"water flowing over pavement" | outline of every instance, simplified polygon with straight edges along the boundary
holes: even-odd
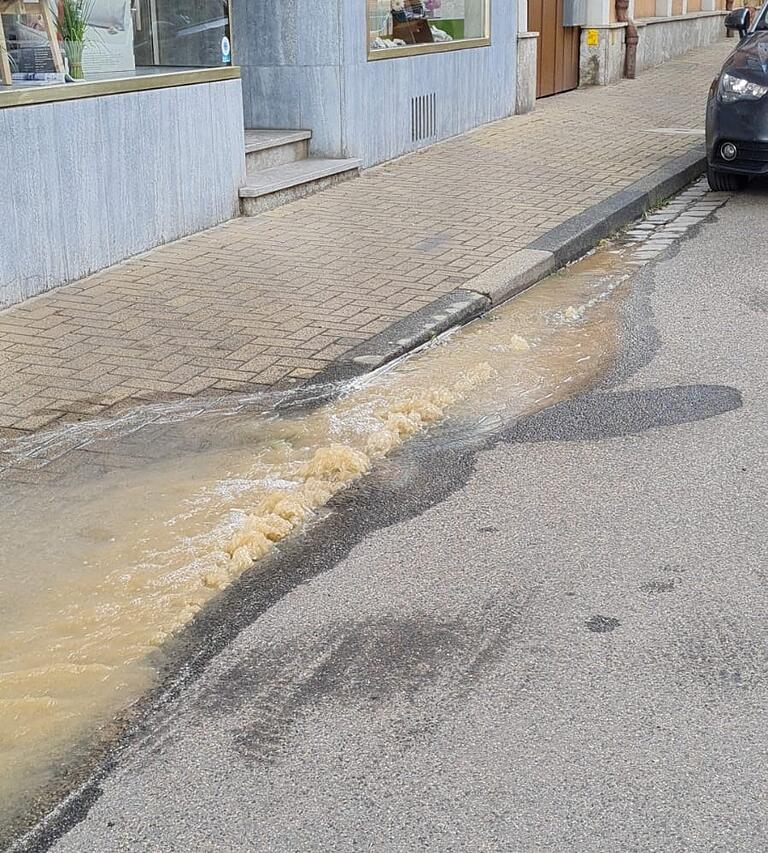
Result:
[[[760,197],[726,201],[697,188],[611,245],[396,368],[354,384],[326,406],[272,411],[256,396],[236,411],[155,413],[151,423],[99,437],[120,468],[4,495],[2,529],[15,529],[2,582],[22,593],[3,613],[3,713],[26,722],[2,748],[6,809],[10,791],[49,784],[83,739],[148,688],[164,666],[162,655],[209,647],[134,732],[108,774],[99,776],[29,844],[46,845],[77,819],[84,819],[54,844],[56,850],[447,849],[745,850],[764,830],[765,758],[762,738],[766,656],[760,546],[765,554],[765,299],[759,275],[732,276],[748,262],[737,251],[743,215]],[[213,636],[204,609],[177,641],[172,635],[208,601],[220,602]],[[751,233],[760,247],[768,236],[759,222]],[[308,519],[303,536],[283,538]],[[261,571],[241,572],[262,555]],[[695,229],[676,255],[675,240]]]
[[[365,172],[363,177],[256,217],[242,217],[205,232],[162,247],[17,306],[0,312],[0,472],[3,439],[46,426],[119,412],[146,401],[259,390],[303,382],[350,349],[451,292],[471,285],[474,278],[577,217],[701,147],[706,91],[732,45],[724,39],[609,87],[588,87],[540,101],[532,113],[504,119]]]
[[[134,413],[128,425],[108,422],[72,427],[25,441],[18,458],[26,460],[31,442],[69,444],[71,431],[91,430],[113,470],[95,477],[90,466],[58,482],[11,490],[0,513],[3,529],[15,532],[4,541],[2,660],[0,722],[6,734],[0,742],[0,811],[17,810],[19,795],[41,789],[71,745],[151,687],[162,642],[193,618],[203,605],[302,524],[318,521],[332,496],[360,478],[409,438],[450,416],[460,427],[450,440],[464,442],[464,429],[481,433],[505,421],[572,395],[607,367],[616,337],[614,291],[627,277],[632,257],[644,251],[634,243],[600,252],[526,294],[505,309],[388,370],[334,390],[338,399],[306,411],[291,412],[290,398],[254,397],[228,412],[215,403],[208,409],[165,411],[179,422],[157,424],[155,410]]]

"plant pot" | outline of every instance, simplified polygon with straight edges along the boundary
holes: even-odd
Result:
[[[64,52],[68,61],[69,71],[69,75],[74,79],[84,79],[82,63],[82,59],[84,43],[81,41],[64,41]]]

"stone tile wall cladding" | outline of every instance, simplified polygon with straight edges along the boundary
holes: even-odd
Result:
[[[245,176],[240,80],[228,80],[178,87],[0,109],[0,137],[3,141],[3,183],[0,201],[0,309],[113,264],[158,245],[206,229],[237,214],[239,189]]]
[[[711,44],[725,37],[724,18],[726,13],[721,11],[709,11],[668,18],[660,18],[635,21],[638,30],[637,73],[661,64],[688,51]],[[625,24],[611,24],[582,28],[580,56],[580,86],[609,85],[621,79],[623,74],[625,50]],[[598,45],[587,45],[587,30],[597,30],[599,34]]]
[[[598,30],[599,40],[597,45],[588,45],[586,41],[587,28],[582,29],[581,37],[579,79],[581,87],[598,85],[603,86],[616,82],[622,78],[623,74],[625,50],[624,44],[625,34],[625,25],[614,23],[605,26],[588,28]]]
[[[361,158],[365,167],[388,160],[407,152],[515,112],[517,31],[516,0],[491,0],[492,45],[485,47],[371,61],[367,57],[366,0],[283,0],[279,3],[266,3],[262,0],[241,0],[233,5],[235,58],[243,74],[245,119],[246,127],[305,128],[312,129],[311,153],[319,156]],[[410,98],[435,93],[436,102],[436,133],[429,139],[413,142],[410,133]]]
[[[537,77],[537,60],[538,38],[536,33],[527,32],[519,34],[517,44],[517,72],[515,113],[524,115],[534,109],[536,99]]]
[[[725,37],[724,19],[727,13],[723,11],[691,13],[681,18],[670,18],[638,23],[638,70],[655,67],[672,58],[694,49],[710,44]]]

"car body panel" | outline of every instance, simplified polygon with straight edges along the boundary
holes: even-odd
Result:
[[[768,29],[764,29],[768,8],[767,3],[757,16],[750,30],[726,59],[720,73],[711,87],[706,109],[706,134],[707,160],[710,167],[721,172],[749,175],[768,174],[768,95],[755,100],[742,99],[729,103],[723,101],[720,94],[720,81],[724,73],[745,79],[752,83],[768,86]],[[734,161],[726,161],[719,155],[720,147],[726,141],[736,144],[738,154]]]

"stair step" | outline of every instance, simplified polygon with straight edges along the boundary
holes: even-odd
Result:
[[[240,190],[240,197],[257,198],[284,189],[295,187],[299,185],[352,170],[357,171],[360,166],[360,159],[335,159],[309,158],[304,160],[282,165],[261,171],[258,175],[248,177],[245,184]]]
[[[246,154],[310,139],[312,135],[311,130],[297,129],[287,129],[283,130],[277,129],[245,129],[245,146]]]
[[[360,159],[333,159],[309,158],[261,170],[256,174],[247,177],[245,185],[240,188],[241,210],[244,215],[255,215],[293,200],[304,197],[341,181],[357,176],[360,166]]]
[[[246,174],[251,177],[266,169],[307,158],[309,154],[309,141],[311,137],[311,131],[306,130],[246,129],[245,134]]]

